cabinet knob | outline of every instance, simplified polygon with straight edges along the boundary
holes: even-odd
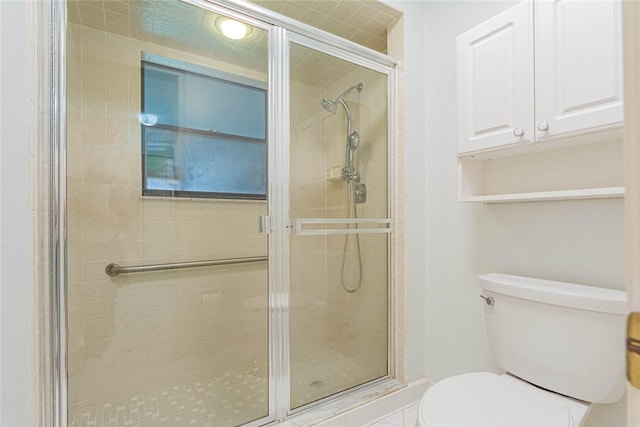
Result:
[[[515,128],[513,132],[514,136],[519,137],[523,136],[524,134],[524,129],[521,127],[517,127],[519,128]]]
[[[547,131],[549,128],[549,124],[547,121],[543,121],[539,123],[537,127],[539,131]]]

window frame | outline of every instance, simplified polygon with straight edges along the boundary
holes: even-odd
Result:
[[[265,102],[264,108],[265,114],[265,121],[264,138],[258,138],[215,131],[184,127],[175,125],[156,123],[151,126],[144,125],[140,121],[141,133],[141,196],[181,198],[185,199],[194,198],[218,200],[233,200],[266,201],[268,196],[268,98],[267,83],[242,76],[203,66],[145,52],[141,53],[140,69],[141,73],[140,79],[141,85],[140,90],[141,114],[145,114],[145,63],[157,68],[161,68],[178,75],[178,98],[179,96],[180,78],[189,74],[221,81],[228,84],[246,87],[263,91]],[[239,142],[260,143],[265,143],[265,193],[242,193],[211,191],[202,191],[163,189],[148,189],[147,162],[147,143],[145,133],[154,128],[163,130],[174,131],[177,137],[181,134],[188,134],[232,140]]]

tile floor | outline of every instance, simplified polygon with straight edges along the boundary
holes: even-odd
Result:
[[[418,402],[412,405],[395,411],[382,417],[371,423],[366,425],[366,427],[416,427],[416,422],[418,410]]]

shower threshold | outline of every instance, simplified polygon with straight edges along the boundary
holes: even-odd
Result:
[[[337,415],[366,404],[372,401],[407,387],[394,378],[388,377],[383,377],[341,392],[292,411],[287,419],[280,423],[274,424],[279,427],[288,427],[311,426],[331,418]]]

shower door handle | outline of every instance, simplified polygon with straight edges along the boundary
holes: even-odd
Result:
[[[259,216],[258,217],[258,231],[259,233],[268,234],[272,231],[271,222],[271,217],[268,215],[261,215]]]
[[[291,222],[292,225],[291,230],[292,234],[299,235],[333,235],[356,234],[387,234],[391,232],[391,220],[387,218],[366,218],[362,219],[344,218],[293,218]],[[346,226],[342,228],[338,228],[339,225]],[[363,225],[367,228],[358,228]],[[313,228],[304,227],[309,225]],[[348,227],[353,225],[353,229]]]

